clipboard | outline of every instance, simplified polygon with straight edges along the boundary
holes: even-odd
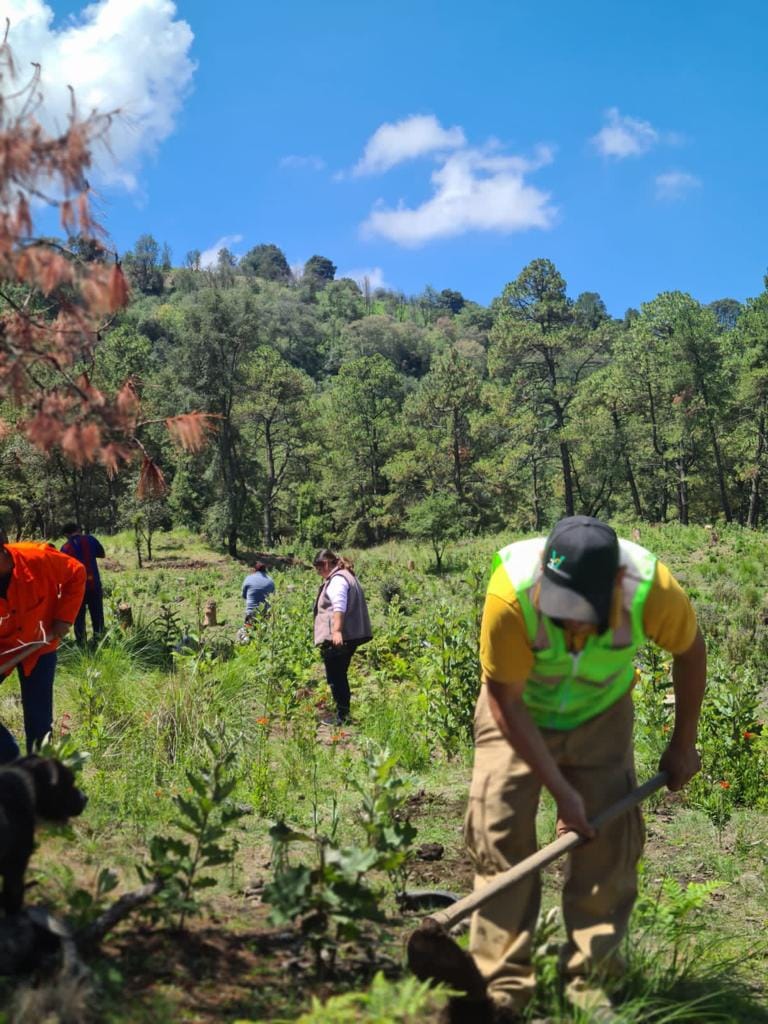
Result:
[[[9,650],[0,651],[0,676],[4,676],[30,655],[41,648],[46,646],[50,641],[48,640],[42,640],[21,644]]]

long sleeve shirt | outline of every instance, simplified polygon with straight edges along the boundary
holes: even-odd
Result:
[[[61,547],[61,551],[82,563],[86,570],[86,588],[89,593],[101,593],[101,584],[99,568],[96,560],[105,557],[105,551],[98,539],[90,534],[72,534]]]
[[[47,544],[23,542],[4,546],[14,562],[10,576],[5,578],[5,592],[0,598],[0,652],[5,653],[20,645],[48,639],[53,622],[57,620],[73,623],[81,606],[85,590],[86,570],[81,563]],[[31,672],[40,657],[55,650],[59,642],[57,638],[52,638],[41,648],[37,649],[21,663],[25,674]]]

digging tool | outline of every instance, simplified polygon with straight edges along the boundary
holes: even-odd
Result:
[[[570,830],[508,870],[499,874],[487,885],[463,898],[449,907],[427,916],[409,938],[407,948],[409,967],[419,979],[445,983],[452,988],[466,993],[470,999],[482,999],[485,995],[486,983],[470,954],[458,946],[448,933],[450,929],[499,894],[508,890],[518,882],[551,863],[565,853],[589,841],[575,831]],[[667,783],[667,772],[659,773],[595,816],[590,823],[597,830],[639,804]]]
[[[45,640],[19,644],[10,650],[0,651],[0,677],[8,673],[16,666],[36,651],[45,646],[50,641],[46,638]]]

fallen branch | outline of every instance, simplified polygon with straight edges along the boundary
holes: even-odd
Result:
[[[122,920],[143,904],[147,902],[161,890],[163,883],[158,878],[138,889],[124,894],[93,921],[78,932],[75,937],[75,941],[80,949],[91,949],[101,943],[105,936]]]

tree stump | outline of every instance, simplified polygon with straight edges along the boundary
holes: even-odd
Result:
[[[120,602],[117,607],[117,618],[120,628],[125,629],[129,628],[133,626],[132,606],[126,602]]]
[[[214,599],[207,600],[205,605],[203,625],[205,627],[217,626],[217,605]]]

